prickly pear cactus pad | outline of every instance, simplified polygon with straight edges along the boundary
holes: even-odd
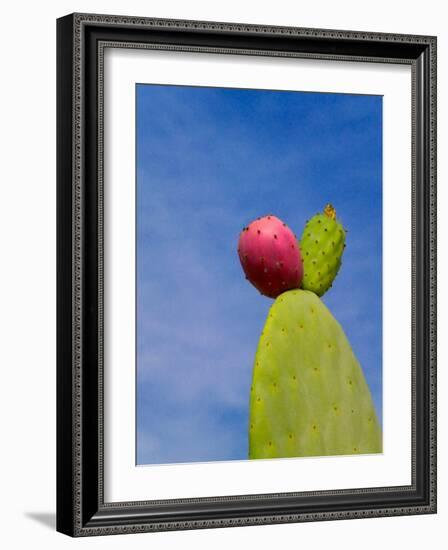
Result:
[[[302,284],[302,289],[313,291],[320,297],[331,287],[341,265],[341,260],[345,245],[345,231],[341,223],[337,222],[335,209],[329,204],[324,208],[324,213],[313,216],[306,224],[299,244],[303,259],[304,273]]]
[[[250,399],[249,440],[249,459],[379,453],[382,449],[381,432],[370,393],[361,368],[341,327],[320,299],[312,292],[304,290],[290,290],[280,295],[271,307],[259,341],[253,368],[253,376]]]

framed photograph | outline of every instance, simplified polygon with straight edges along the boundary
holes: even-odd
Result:
[[[436,513],[436,37],[86,14],[73,14],[57,20],[57,214],[58,218],[57,530],[72,536],[80,536]]]

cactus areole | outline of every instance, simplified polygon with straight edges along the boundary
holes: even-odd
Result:
[[[289,227],[276,216],[269,215],[257,219],[244,228],[239,237],[238,252],[241,264],[247,278],[260,293],[271,298],[275,298],[285,291],[300,287],[303,275],[303,268],[301,255],[296,237]]]

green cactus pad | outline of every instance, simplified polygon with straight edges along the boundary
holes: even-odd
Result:
[[[250,399],[249,440],[249,459],[380,453],[382,449],[382,437],[371,396],[361,368],[341,327],[320,299],[312,292],[301,290],[291,290],[280,295],[271,307],[256,351]]]
[[[320,297],[330,288],[339,270],[345,245],[345,231],[342,225],[336,219],[336,213],[332,205],[327,205],[323,214],[317,214],[308,221],[305,227],[299,244],[303,260],[304,274],[302,285],[302,289],[312,291]]]

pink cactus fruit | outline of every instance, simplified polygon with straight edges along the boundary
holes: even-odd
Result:
[[[257,219],[244,228],[239,237],[238,250],[239,258],[247,279],[258,289],[261,294],[274,299],[283,292],[300,287],[303,276],[303,264],[297,240],[290,228],[276,216],[270,215]]]

